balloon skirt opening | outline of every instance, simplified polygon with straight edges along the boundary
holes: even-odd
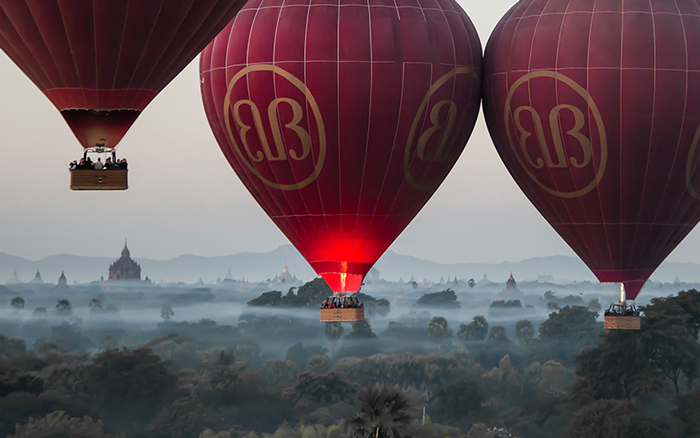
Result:
[[[120,110],[100,111],[77,109],[60,111],[76,137],[84,148],[90,148],[101,147],[110,149],[116,147],[123,137],[142,111],[134,110]]]
[[[365,275],[341,273],[320,273],[321,276],[326,282],[335,294],[352,294],[358,292],[362,284],[364,276]]]
[[[309,263],[312,267],[326,282],[335,294],[352,294],[358,292],[362,284],[364,277],[374,264],[374,262],[369,263],[363,262],[331,261],[316,261]]]
[[[626,295],[628,300],[635,300],[645,283],[654,271],[650,269],[631,269],[629,270],[593,270],[593,272],[600,282],[605,283],[624,283]]]

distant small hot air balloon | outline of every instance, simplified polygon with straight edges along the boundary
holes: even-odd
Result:
[[[455,1],[400,0],[390,3],[375,0],[359,3],[349,0],[297,3],[283,6],[259,0],[252,0],[203,52],[200,63],[202,95],[207,116],[217,140],[228,161],[259,204],[337,295],[357,293],[367,272],[426,203],[458,159],[473,129],[480,103],[481,46],[472,23]]]
[[[155,97],[211,40],[230,21],[245,2],[239,0],[0,0],[0,47],[39,88],[61,113],[83,148],[111,151],[119,142],[142,111]]]
[[[521,0],[503,17],[493,33],[486,49],[484,73],[484,109],[490,133],[502,160],[521,189],[551,225],[591,269],[601,282],[622,282],[622,306],[627,298],[634,300],[650,275],[700,220],[700,154],[697,147],[700,136],[700,5],[694,0],[636,2],[627,0],[591,1],[552,0],[547,2]]]

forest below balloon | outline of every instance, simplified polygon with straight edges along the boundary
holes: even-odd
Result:
[[[167,287],[138,282],[117,288],[112,281],[73,286],[59,298],[51,285],[28,292],[29,284],[2,286],[0,314],[0,436],[30,437],[325,438],[366,435],[442,438],[447,437],[690,437],[698,434],[700,351],[700,293],[692,289],[653,299],[645,306],[641,332],[607,332],[602,329],[600,293],[567,294],[558,289],[515,299],[495,299],[477,287],[455,291],[449,288],[437,292],[407,285],[399,295],[376,287],[361,295],[368,317],[367,323],[319,323],[318,304],[330,291],[320,278],[287,291],[255,289],[241,290],[180,284]],[[379,433],[373,412],[381,414]]]

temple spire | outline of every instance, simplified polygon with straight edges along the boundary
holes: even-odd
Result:
[[[41,276],[39,269],[37,269],[35,276],[30,282],[30,284],[43,284],[44,282]]]
[[[125,244],[123,249],[121,253],[121,257],[126,258],[130,258],[130,251],[128,250],[127,243],[127,239],[125,239]]]
[[[11,279],[6,282],[6,284],[19,284],[23,282],[19,279],[16,269],[16,267],[13,271],[13,275]]]
[[[517,285],[512,273],[513,272],[511,272],[506,284],[506,289],[512,289],[517,290]]]

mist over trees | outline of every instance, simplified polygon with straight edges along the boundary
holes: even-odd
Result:
[[[64,296],[8,290],[5,318],[0,324],[0,436],[22,437],[149,438],[334,438],[357,437],[473,438],[650,437],[677,438],[700,436],[700,293],[693,289],[653,300],[645,307],[641,331],[604,331],[599,316],[600,300],[548,292],[506,309],[506,316],[489,315],[491,300],[480,297],[476,286],[467,282],[461,292],[449,288],[436,292],[412,286],[399,297],[360,295],[370,315],[367,321],[352,323],[319,323],[317,305],[331,293],[323,281],[318,279],[282,292],[269,289],[186,288],[181,285],[153,290],[105,289],[97,284],[74,288],[73,294]],[[213,309],[241,309],[233,317]],[[212,315],[193,318],[195,308]]]

